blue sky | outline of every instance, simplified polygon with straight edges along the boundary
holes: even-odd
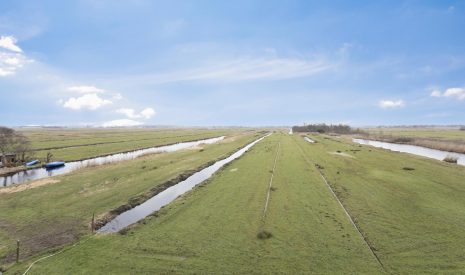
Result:
[[[12,126],[23,125],[88,125],[103,126],[130,125],[244,125],[248,126],[301,124],[305,122],[348,123],[352,125],[465,124],[465,1],[200,1],[92,0],[70,1],[41,1],[1,0],[0,5],[0,124]]]

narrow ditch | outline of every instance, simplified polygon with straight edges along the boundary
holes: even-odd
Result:
[[[16,184],[21,184],[33,180],[41,179],[72,172],[87,167],[104,165],[111,163],[134,159],[145,155],[168,152],[172,152],[188,148],[202,144],[212,144],[222,140],[226,137],[224,136],[219,137],[182,142],[151,147],[119,153],[110,154],[92,158],[77,161],[67,162],[66,165],[56,169],[51,170],[44,168],[35,168],[22,171],[6,176],[0,176],[0,188]]]
[[[113,212],[121,212],[98,229],[98,233],[102,233],[105,234],[118,232],[133,224],[158,211],[164,206],[171,202],[181,195],[191,190],[197,185],[203,182],[212,176],[216,172],[225,165],[240,157],[257,143],[270,135],[269,134],[256,140],[224,159],[215,162],[196,172],[187,174],[153,189],[152,191],[154,195],[150,197],[150,193],[138,199],[135,204],[142,202],[133,208],[130,202],[127,206],[122,206]],[[102,221],[98,223],[102,226]],[[108,218],[103,221],[109,220]]]

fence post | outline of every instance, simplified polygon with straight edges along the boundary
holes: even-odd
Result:
[[[17,240],[17,244],[16,255],[16,263],[20,262],[19,261],[20,249],[20,242],[21,241]]]
[[[91,229],[92,235],[94,233],[95,223],[95,213],[93,213],[91,225]]]

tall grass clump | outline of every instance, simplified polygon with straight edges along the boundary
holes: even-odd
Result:
[[[450,155],[449,155],[445,157],[443,161],[450,163],[454,163],[456,164],[458,160],[458,157]]]
[[[272,237],[273,236],[272,233],[265,230],[260,230],[258,234],[257,233],[257,238],[260,239],[268,239]]]

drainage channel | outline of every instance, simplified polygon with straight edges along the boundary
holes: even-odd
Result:
[[[98,233],[102,233],[104,234],[117,232],[141,220],[165,206],[181,195],[193,189],[197,185],[203,182],[212,176],[216,172],[225,165],[240,157],[258,142],[271,135],[269,134],[249,144],[225,159],[221,160],[206,168],[194,174],[185,180],[163,191],[141,204],[119,215],[98,230]]]
[[[0,177],[0,186],[8,186],[16,184],[21,184],[32,180],[36,180],[50,177],[63,174],[69,173],[76,170],[91,166],[97,166],[121,161],[134,159],[144,155],[151,154],[168,152],[172,152],[188,148],[202,144],[212,144],[222,140],[226,137],[224,136],[218,137],[194,141],[182,142],[170,145],[159,146],[122,153],[118,153],[100,157],[66,163],[66,165],[55,169],[50,170],[45,168],[37,168],[19,172],[9,176]]]

